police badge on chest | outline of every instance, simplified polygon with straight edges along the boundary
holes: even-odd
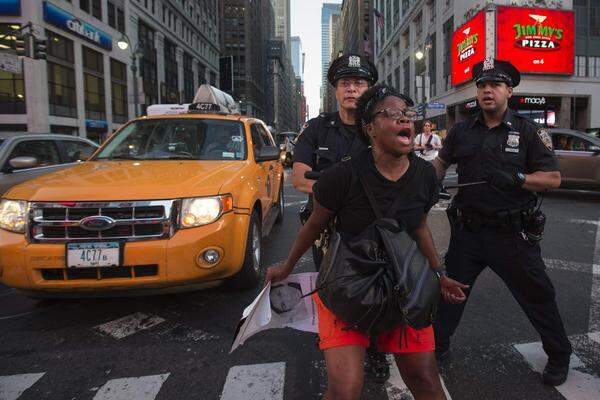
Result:
[[[518,131],[509,131],[506,143],[504,150],[505,152],[514,153],[519,153],[519,151],[520,135]]]

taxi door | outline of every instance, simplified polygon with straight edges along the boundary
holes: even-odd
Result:
[[[272,166],[271,161],[264,161],[260,162],[256,161],[256,155],[261,149],[269,144],[265,143],[261,125],[255,122],[250,125],[252,143],[256,166],[255,171],[255,183],[258,190],[258,196],[261,202],[263,220],[267,215],[272,203],[270,190],[271,192],[272,180],[271,176],[272,170]]]
[[[268,195],[271,201],[271,205],[275,205],[278,199],[279,191],[279,177],[281,174],[280,167],[281,169],[281,163],[279,159],[266,162],[268,166],[268,179],[269,183],[267,189]],[[260,125],[260,131],[263,138],[263,141],[267,146],[271,146],[275,148],[279,148],[275,142],[274,139],[268,129],[264,125]]]

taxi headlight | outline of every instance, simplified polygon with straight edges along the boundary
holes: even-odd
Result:
[[[223,214],[232,210],[233,204],[231,195],[224,195],[219,196],[183,199],[182,207],[179,224],[181,228],[189,228],[209,224],[215,221]]]
[[[10,200],[4,199],[0,201],[0,228],[14,232],[20,233],[24,233],[27,224],[28,204],[26,201]]]

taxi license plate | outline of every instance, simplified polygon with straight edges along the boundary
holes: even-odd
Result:
[[[106,267],[117,267],[120,263],[120,255],[121,247],[119,242],[91,242],[87,243],[67,243],[67,268],[83,268]]]

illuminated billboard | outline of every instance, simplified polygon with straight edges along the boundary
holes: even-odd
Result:
[[[498,6],[496,17],[496,58],[510,61],[521,73],[568,74],[573,74],[574,64],[574,15],[573,11],[536,8],[520,8]]]
[[[471,19],[454,32],[452,36],[451,59],[451,84],[455,86],[471,79],[472,66],[485,59],[485,11],[480,11]]]

